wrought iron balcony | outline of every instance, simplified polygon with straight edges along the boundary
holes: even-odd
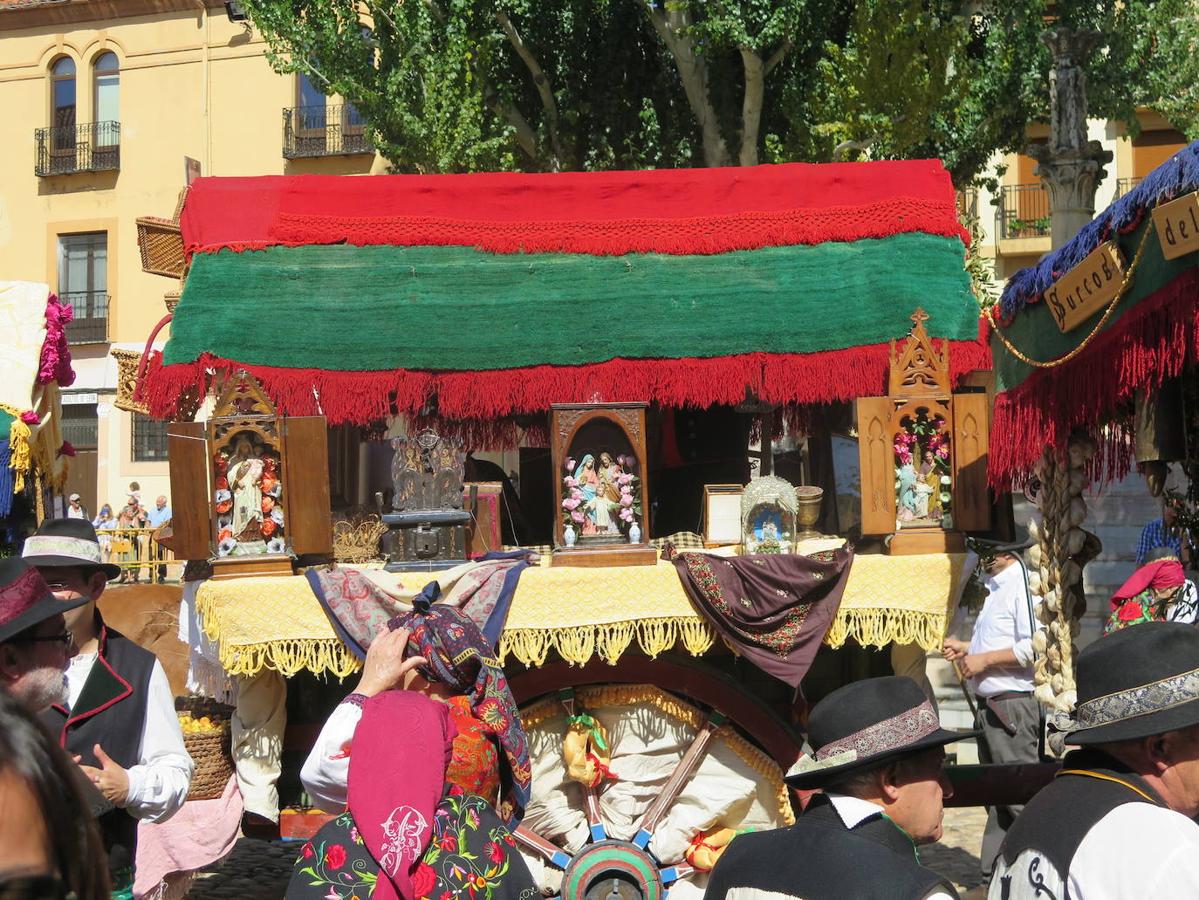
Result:
[[[1115,197],[1118,198],[1126,194],[1142,182],[1142,177],[1117,178]]]
[[[997,211],[997,237],[1002,240],[1006,239],[1048,237],[1051,232],[1051,220],[1048,195],[1042,184],[1007,185],[1000,189],[1000,200]]]
[[[37,150],[35,174],[40,177],[85,172],[120,170],[120,122],[107,121],[79,125],[41,128],[35,131]]]
[[[373,153],[373,149],[365,133],[365,123],[361,115],[352,105],[306,106],[283,109],[283,156],[288,159]]]
[[[60,302],[70,305],[73,310],[73,319],[66,325],[66,333],[70,344],[102,343],[108,341],[108,317],[109,295],[103,292],[85,291],[83,292],[68,292],[60,295]]]

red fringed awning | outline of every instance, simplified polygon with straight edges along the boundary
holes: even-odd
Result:
[[[628,253],[710,254],[771,246],[857,240],[917,232],[970,240],[958,218],[950,177],[938,159],[863,163],[799,164],[723,168],[543,174],[488,174],[374,177],[307,176],[198,179],[190,188],[181,223],[187,254],[325,243],[468,246],[496,252],[545,252],[613,255]]]

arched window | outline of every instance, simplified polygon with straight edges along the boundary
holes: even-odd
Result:
[[[76,121],[76,65],[70,57],[60,57],[53,65],[51,70],[52,92],[52,125],[57,128],[74,128]]]
[[[99,122],[119,122],[119,61],[115,53],[107,51],[97,56],[93,65],[94,107],[94,121]]]

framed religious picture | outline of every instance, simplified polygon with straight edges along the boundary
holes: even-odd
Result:
[[[752,479],[742,494],[740,500],[740,516],[742,535],[742,552],[746,554],[788,554],[792,552],[795,534],[797,502],[795,488],[784,479],[774,476],[762,476]]]
[[[705,547],[711,547],[740,544],[742,538],[741,515],[741,498],[745,487],[740,484],[712,484],[704,486],[701,529]]]
[[[645,403],[598,404],[556,404],[551,407],[550,438],[555,491],[555,548],[552,565],[596,566],[657,564],[657,552],[648,545],[648,491],[646,450]]]

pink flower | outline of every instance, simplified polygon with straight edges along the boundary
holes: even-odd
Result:
[[[568,476],[564,478],[564,483],[567,487],[572,488],[578,487],[578,481],[575,477]]]
[[[40,418],[37,412],[33,410],[27,410],[22,413],[20,417],[22,422],[26,424],[33,425],[40,424]]]
[[[620,510],[619,516],[623,521],[630,522],[633,520],[634,516],[631,508],[624,508]]]
[[[619,476],[617,479],[618,484],[623,485],[628,485],[632,483],[633,477],[632,475],[626,473]]]
[[[576,462],[572,457],[568,457],[565,462],[565,467],[568,472],[573,472]]]
[[[627,494],[623,494],[620,499],[620,505],[624,507],[631,507],[633,500],[631,496]]]
[[[571,512],[571,519],[576,523],[582,523],[584,520],[584,516],[582,512],[577,509]]]
[[[582,499],[583,495],[581,489],[576,487],[571,489],[571,497],[575,499]]]
[[[58,452],[59,456],[75,457],[76,451],[72,444],[69,442],[64,440]]]
[[[574,510],[579,506],[581,501],[575,498],[569,498],[562,501],[562,506],[567,510]]]

